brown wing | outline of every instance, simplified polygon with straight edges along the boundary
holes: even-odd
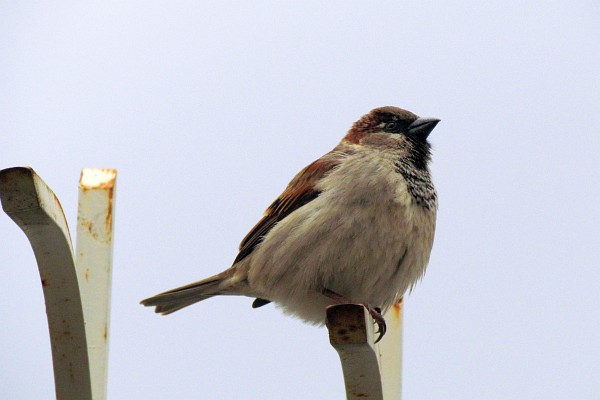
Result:
[[[242,241],[240,245],[240,251],[234,262],[235,263],[239,262],[251,253],[269,231],[274,227],[276,223],[284,219],[287,215],[318,197],[319,193],[315,186],[319,179],[327,174],[339,165],[346,154],[336,151],[332,151],[306,167],[295,176],[284,191],[269,207],[262,218],[246,236]]]

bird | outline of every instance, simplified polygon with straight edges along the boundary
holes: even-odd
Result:
[[[430,174],[431,146],[427,137],[441,120],[434,118],[422,118],[411,112],[394,106],[374,108],[355,122],[335,148],[301,170],[291,181],[282,193],[266,210],[263,216],[242,240],[232,266],[220,273],[197,282],[167,291],[141,301],[144,306],[154,306],[156,313],[167,315],[200,301],[219,295],[235,295],[255,298],[251,307],[257,308],[272,302],[288,314],[314,325],[324,325],[326,321],[326,308],[331,305],[353,303],[364,305],[378,327],[378,342],[386,332],[385,320],[382,315],[422,278],[430,258],[434,237],[438,199]]]

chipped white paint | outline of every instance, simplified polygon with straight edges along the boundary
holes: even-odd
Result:
[[[76,256],[76,267],[85,318],[88,349],[90,364],[90,371],[92,378],[92,392],[94,400],[101,400],[106,399],[106,390],[108,366],[108,351],[113,243],[112,236],[116,171],[112,169],[83,169],[79,185],[79,199],[77,225]]]
[[[385,316],[387,331],[382,340],[377,345],[373,344],[378,334],[374,334],[373,327],[373,321],[368,312],[361,304],[346,304],[327,307],[327,323],[331,343],[340,356],[346,389],[347,400],[355,400],[367,398],[375,400],[397,400],[401,399],[402,384],[401,380],[402,364],[402,302],[390,308]]]

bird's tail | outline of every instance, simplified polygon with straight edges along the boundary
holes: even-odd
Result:
[[[167,291],[141,301],[142,306],[155,306],[155,312],[163,315],[167,315],[200,301],[204,300],[217,295],[239,295],[243,294],[240,286],[246,286],[245,283],[236,278],[235,273],[232,268],[221,273],[206,279],[184,286]]]

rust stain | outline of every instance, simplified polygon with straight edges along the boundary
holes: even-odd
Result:
[[[111,184],[111,186],[107,191],[108,199],[108,203],[107,214],[105,220],[105,224],[107,233],[111,234],[112,228],[113,198],[113,187]]]
[[[88,267],[85,271],[85,278],[87,284],[89,281],[89,269]]]
[[[94,187],[97,188],[104,189],[108,189],[112,192],[113,187],[114,189],[114,179],[104,182],[101,183]],[[111,196],[112,198],[112,193]]]
[[[52,192],[53,196],[61,211],[63,211],[61,204],[58,198],[54,192]]]
[[[402,309],[403,303],[403,298],[401,298],[397,303],[393,305],[393,313],[394,317],[399,318]]]
[[[88,230],[91,235],[93,230],[93,225],[92,221],[88,220],[82,220],[81,223],[82,226]]]
[[[71,362],[69,362],[69,365],[70,377],[73,382],[75,379],[75,377],[73,369],[73,363]]]
[[[60,211],[61,212],[59,213],[64,215],[64,211],[60,202],[58,198],[55,193],[51,190],[50,191],[52,194]],[[67,231],[68,229],[68,225],[65,217],[65,223],[67,227]]]
[[[42,285],[43,287],[47,287],[48,285],[48,283],[46,279],[42,279]]]
[[[73,367],[73,363],[71,362],[69,362],[69,370],[71,381],[74,382],[75,380],[75,376]]]
[[[105,231],[100,231],[100,226],[87,221],[82,222],[89,232],[92,237],[97,240],[101,237],[103,242],[109,243],[112,239],[113,211],[113,202],[117,171],[113,169],[94,168],[87,172],[93,174],[87,179],[83,179],[87,169],[82,170],[80,181],[80,188],[83,193],[99,189],[105,191],[108,203],[104,223]]]
[[[108,334],[108,328],[106,322],[104,325],[104,332],[103,337],[105,342],[107,342]]]

